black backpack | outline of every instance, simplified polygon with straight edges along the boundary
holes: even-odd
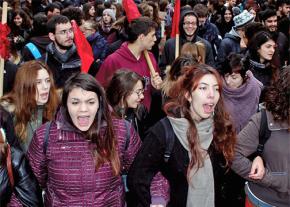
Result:
[[[170,122],[168,118],[163,118],[161,121],[161,123],[164,129],[165,135],[165,146],[166,146],[164,154],[164,162],[167,163],[171,155],[172,150],[174,145],[175,139],[175,135],[172,127]]]
[[[261,111],[261,120],[259,134],[259,144],[256,150],[256,155],[262,156],[262,155],[264,148],[265,143],[267,142],[271,135],[271,132],[268,127],[268,123],[267,118],[266,111],[267,110],[263,109]]]

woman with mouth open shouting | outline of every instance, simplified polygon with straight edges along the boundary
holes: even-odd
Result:
[[[48,66],[41,62],[33,60],[34,61],[29,61],[21,65],[16,74],[16,75],[12,91],[5,95],[0,99],[0,103],[5,109],[13,115],[14,126],[16,135],[18,138],[22,149],[24,153],[28,150],[33,134],[38,127],[47,121],[52,120],[59,103],[59,98],[54,83],[52,74]]]
[[[66,82],[63,91],[61,105],[57,113],[55,118],[50,125],[45,124],[38,129],[35,134],[27,154],[29,160],[32,168],[41,186],[45,191],[44,201],[46,206],[58,207],[61,206],[70,206],[121,207],[125,206],[124,189],[121,178],[121,170],[127,170],[132,162],[135,155],[140,146],[140,140],[132,127],[130,133],[130,141],[125,152],[126,136],[126,126],[124,120],[112,118],[103,88],[90,74],[78,73],[70,77]]]
[[[186,66],[182,70],[185,74],[177,80],[175,94],[179,95],[174,99],[170,99],[164,106],[167,117],[160,121],[150,129],[130,169],[128,177],[129,189],[133,192],[140,206],[149,206],[151,201],[150,194],[150,184],[156,173],[160,171],[165,178],[169,181],[170,189],[170,199],[168,206],[212,207],[215,206],[215,184],[217,171],[215,166],[217,157],[222,157],[224,166],[230,166],[232,160],[234,155],[234,146],[236,139],[234,128],[227,114],[224,109],[223,102],[221,95],[222,85],[222,81],[217,71],[209,66],[200,63],[200,65]],[[168,149],[167,145],[171,143],[169,135],[173,133],[173,146],[169,153],[169,159],[166,161],[164,154]],[[163,120],[168,125],[165,129]]]

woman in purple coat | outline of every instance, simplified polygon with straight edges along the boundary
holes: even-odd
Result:
[[[112,119],[103,89],[91,75],[79,73],[71,77],[66,83],[64,87],[61,106],[54,121],[50,125],[44,125],[37,130],[34,136],[28,152],[28,157],[33,170],[41,186],[45,191],[44,201],[46,206],[71,206],[120,207],[124,206],[124,189],[120,175],[121,171],[129,167],[140,146],[140,140],[132,127],[130,136],[130,143],[125,151],[126,127],[124,120],[118,119]],[[48,129],[49,133],[47,143],[45,136]]]

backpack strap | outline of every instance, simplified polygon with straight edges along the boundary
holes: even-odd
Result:
[[[36,44],[34,44],[30,42],[31,43],[26,44],[25,46],[29,49],[32,54],[34,58],[34,59],[38,59],[41,58],[41,55],[38,49],[35,45]]]
[[[43,153],[46,154],[48,144],[49,134],[51,123],[51,121],[47,122],[46,121],[45,128],[45,133],[44,140],[43,149]]]
[[[262,155],[264,148],[265,143],[267,142],[271,135],[271,131],[269,130],[268,125],[266,111],[267,110],[263,109],[261,111],[261,120],[259,134],[259,144],[257,148],[256,152],[259,156],[263,156]]]
[[[164,129],[165,135],[165,148],[164,157],[164,161],[166,164],[169,160],[171,155],[175,140],[175,135],[172,127],[170,122],[168,118],[165,118],[161,120],[161,123]]]
[[[124,150],[125,152],[128,148],[130,141],[130,128],[131,128],[130,124],[131,126],[130,122],[127,121],[127,120],[123,120],[125,121],[126,131],[126,137]]]

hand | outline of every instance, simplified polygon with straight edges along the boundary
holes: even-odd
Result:
[[[256,180],[259,180],[263,178],[265,174],[265,169],[263,161],[261,157],[259,156],[257,156],[254,160],[252,164],[251,170],[249,174],[249,178]]]
[[[152,73],[154,74],[151,73],[151,83],[154,88],[158,90],[161,89],[162,84],[162,80],[158,73],[156,72]]]

